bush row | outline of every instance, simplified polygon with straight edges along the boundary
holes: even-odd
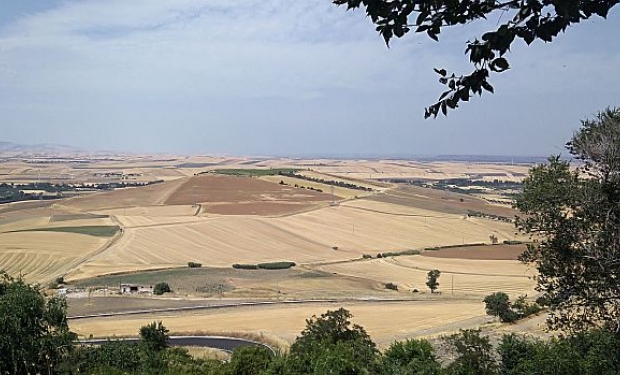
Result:
[[[254,270],[259,269],[270,270],[274,270],[289,269],[297,265],[295,262],[287,261],[283,261],[279,262],[274,262],[255,264],[233,264],[232,268],[237,269]]]

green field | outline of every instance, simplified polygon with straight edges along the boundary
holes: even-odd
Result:
[[[56,232],[71,233],[88,235],[100,237],[112,237],[121,229],[117,226],[80,226],[78,227],[62,227],[44,228],[28,229],[26,230],[12,231],[8,233],[23,232]]]
[[[296,173],[299,169],[285,168],[277,168],[275,169],[218,169],[214,171],[219,174],[239,176],[266,176],[277,175],[280,173]]]

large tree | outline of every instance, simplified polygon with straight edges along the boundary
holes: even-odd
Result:
[[[53,374],[55,367],[71,348],[77,336],[69,330],[66,318],[66,303],[64,299],[56,298],[45,298],[37,287],[29,285],[20,279],[14,279],[3,273],[0,276],[0,374]]]
[[[365,8],[366,12],[387,44],[395,37],[400,38],[412,30],[417,33],[425,33],[431,38],[437,41],[443,28],[467,24],[473,21],[499,15],[499,21],[490,23],[494,29],[467,43],[465,51],[473,65],[473,70],[470,74],[458,75],[453,73],[449,74],[445,69],[436,69],[440,83],[446,86],[447,90],[441,94],[438,101],[426,108],[425,117],[437,116],[441,111],[445,116],[449,109],[455,109],[461,101],[468,101],[473,94],[481,95],[483,90],[493,93],[494,89],[488,80],[490,73],[500,73],[509,69],[509,64],[505,56],[515,41],[521,39],[528,45],[537,40],[549,42],[570,26],[596,15],[606,18],[611,8],[618,4],[619,0],[412,0],[332,0],[336,5],[346,5],[348,9]]]
[[[524,214],[516,222],[520,229],[532,235],[536,243],[529,246],[521,260],[535,265],[538,271],[538,290],[543,293],[541,300],[551,308],[552,314],[549,322],[552,328],[561,328],[571,330],[581,330],[596,326],[604,326],[620,334],[620,109],[608,109],[598,114],[595,119],[583,121],[581,128],[567,145],[571,154],[581,162],[576,168],[571,168],[569,162],[556,157],[550,158],[549,163],[534,167],[524,182],[524,192],[516,199],[516,207]]]

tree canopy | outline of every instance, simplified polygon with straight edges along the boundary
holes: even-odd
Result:
[[[523,232],[531,234],[536,243],[529,246],[521,258],[526,262],[535,265],[538,271],[537,289],[544,294],[539,300],[552,309],[552,315],[549,322],[551,327],[579,331],[593,327],[604,326],[616,333],[620,332],[620,109],[608,109],[598,114],[595,119],[583,121],[581,128],[567,145],[569,152],[583,163],[572,169],[569,162],[556,157],[549,158],[549,163],[534,167],[524,182],[523,192],[516,199],[516,206],[524,215],[515,222]]]
[[[595,16],[606,18],[611,8],[618,4],[620,0],[586,0],[580,1],[564,0],[431,0],[332,0],[336,5],[346,5],[348,9],[365,8],[366,12],[387,44],[395,37],[401,38],[412,30],[417,33],[425,33],[432,39],[437,41],[443,28],[467,24],[476,20],[489,18],[493,15],[501,15],[494,29],[467,43],[465,50],[474,69],[468,74],[449,73],[444,69],[434,69],[440,77],[439,82],[448,88],[440,96],[438,101],[425,109],[425,118],[437,116],[440,112],[447,115],[449,109],[456,109],[460,102],[467,102],[475,94],[481,95],[483,91],[494,93],[494,89],[489,80],[490,73],[502,73],[511,67],[505,56],[515,41],[520,39],[528,45],[537,40],[550,42],[570,26]]]
[[[70,350],[76,335],[69,330],[66,317],[66,300],[55,297],[47,299],[43,296],[38,288],[27,284],[21,279],[14,279],[5,274],[0,272],[0,374],[50,373],[51,370]]]

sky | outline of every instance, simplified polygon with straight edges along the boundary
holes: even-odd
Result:
[[[497,19],[444,30],[438,44],[422,34],[411,33],[387,48],[362,10],[348,11],[325,0],[2,0],[0,7],[0,140],[23,144],[60,144],[95,150],[149,153],[274,156],[391,157],[446,155],[495,155],[538,156],[565,153],[563,146],[582,121],[608,106],[620,106],[620,9],[614,9],[606,20],[595,18],[570,28],[552,43],[535,42],[531,47],[517,41],[508,57],[512,69],[490,79],[497,93],[475,98],[444,118],[424,120],[424,108],[438,98],[444,87],[438,83],[435,67],[466,74],[472,69],[464,53],[465,42],[497,26]]]

